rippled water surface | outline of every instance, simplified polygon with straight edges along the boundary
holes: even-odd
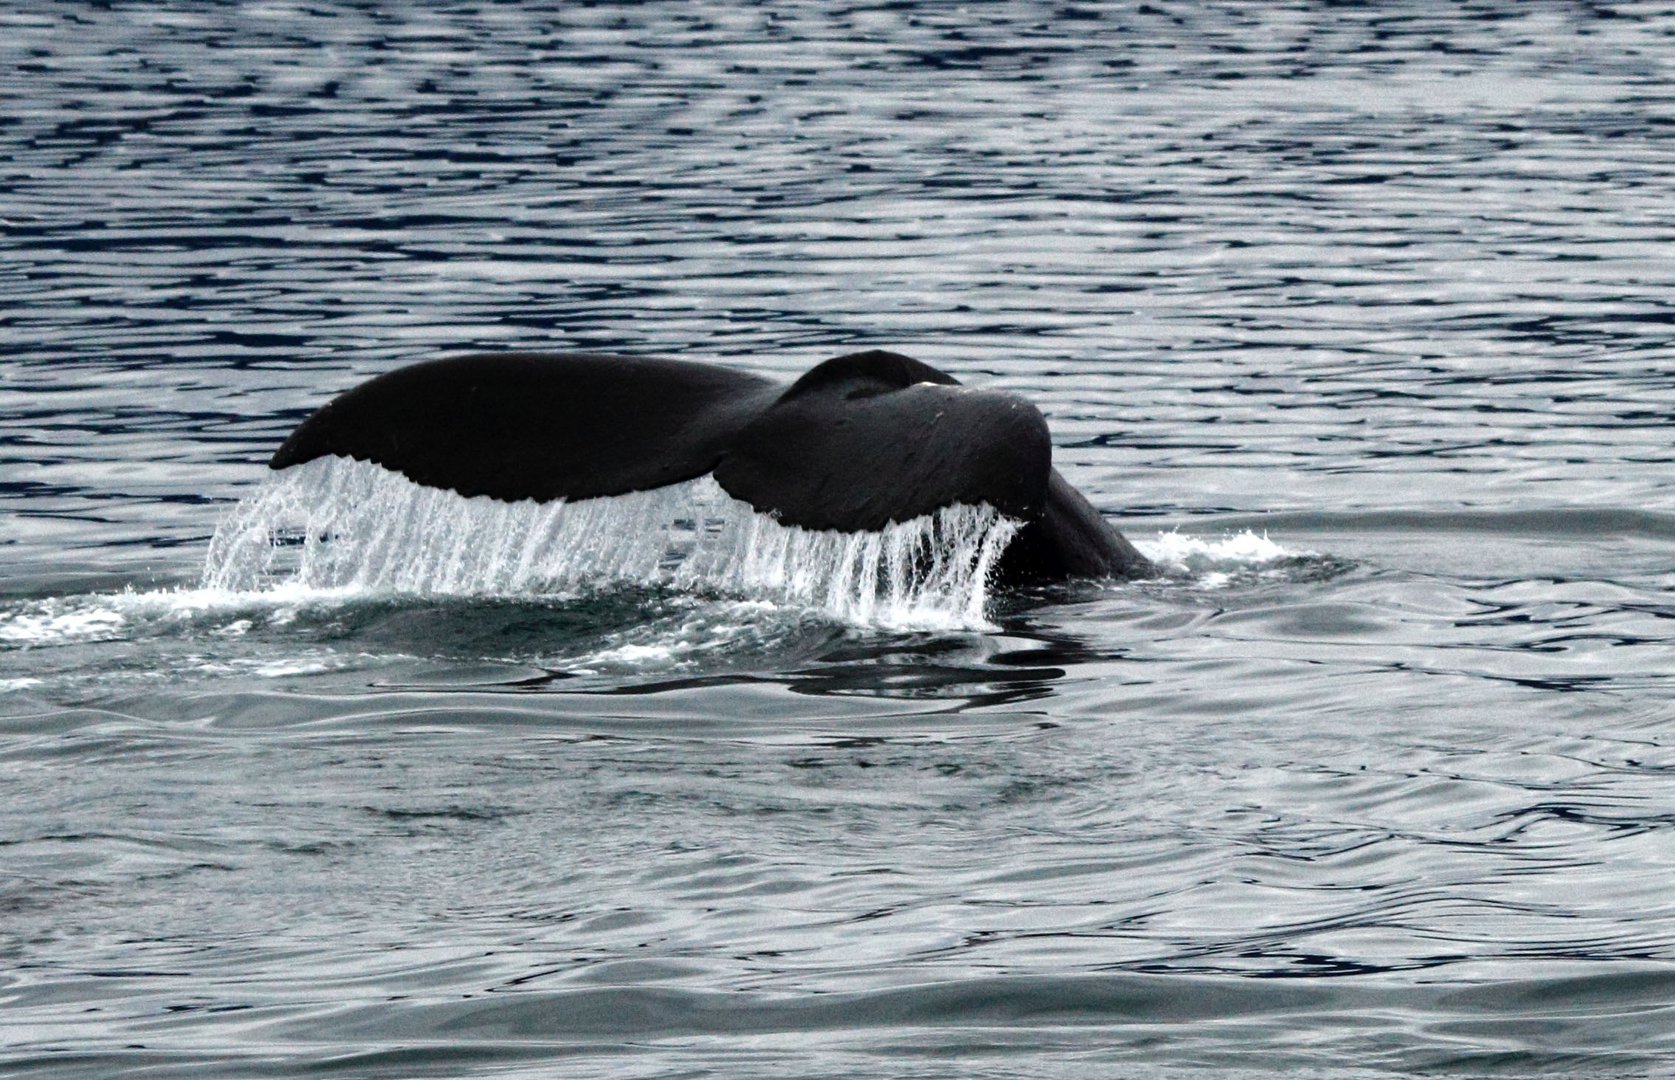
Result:
[[[1668,1074],[1675,1066],[1675,23],[1657,3],[1153,4],[418,5],[47,3],[0,10],[0,1028],[0,1073],[47,1075],[689,1075]],[[461,348],[574,348],[700,357],[787,379],[832,354],[887,346],[1041,404],[1061,470],[1171,572],[1161,580],[990,596],[981,616],[921,625],[682,577],[446,597],[290,583],[205,588],[210,535],[264,481],[266,456],[308,411],[366,376]]]

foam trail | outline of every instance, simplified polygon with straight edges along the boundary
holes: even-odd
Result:
[[[222,522],[211,542],[203,578],[204,588],[249,594],[283,588],[373,593],[509,596],[545,595],[619,583],[705,588],[816,609],[840,621],[896,628],[982,628],[991,571],[1020,524],[988,506],[957,505],[874,532],[813,531],[782,524],[729,496],[710,477],[653,490],[590,500],[510,503],[425,487],[371,463],[330,456],[276,473]]]

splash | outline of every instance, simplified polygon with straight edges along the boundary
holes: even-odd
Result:
[[[1295,552],[1268,538],[1248,530],[1216,539],[1207,539],[1174,531],[1161,533],[1152,542],[1140,542],[1137,546],[1169,576],[1190,578],[1200,588],[1218,588],[1270,574],[1284,573],[1303,561],[1319,558],[1313,551]]]
[[[539,597],[627,583],[711,591],[815,609],[839,621],[892,628],[982,628],[991,571],[1020,524],[986,505],[957,505],[874,532],[815,531],[784,525],[729,496],[709,477],[649,491],[571,502],[506,502],[425,487],[373,464],[330,456],[276,473],[222,522],[209,546],[203,588],[244,594],[284,589],[370,594]]]

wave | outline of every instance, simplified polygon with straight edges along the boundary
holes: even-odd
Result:
[[[1311,571],[1321,566],[1336,566],[1335,561],[1314,551],[1291,549],[1261,534],[1246,530],[1216,538],[1205,538],[1177,531],[1159,532],[1154,541],[1136,540],[1136,546],[1170,578],[1181,579],[1198,588],[1217,589],[1253,581],[1311,576]]]

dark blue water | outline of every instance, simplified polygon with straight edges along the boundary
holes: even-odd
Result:
[[[1668,1074],[1675,1066],[1675,22],[1658,3],[1216,4],[600,5],[37,4],[0,11],[0,1054],[5,1074],[508,1076]],[[889,346],[1042,405],[1063,472],[1173,573],[1163,581],[991,597],[983,620],[907,628],[705,587],[607,585],[558,595],[434,596],[200,589],[212,532],[264,481],[266,457],[298,419],[362,377],[466,347],[598,349],[693,356],[787,378],[833,354]]]

